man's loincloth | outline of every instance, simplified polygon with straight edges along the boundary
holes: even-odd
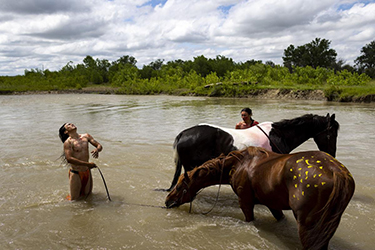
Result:
[[[79,174],[81,182],[81,187],[80,196],[85,196],[85,190],[87,185],[89,181],[90,175],[90,169],[88,169],[85,171],[78,171],[70,169],[69,172],[76,174]]]

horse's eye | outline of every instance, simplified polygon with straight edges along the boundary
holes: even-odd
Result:
[[[186,194],[187,192],[187,190],[185,188],[183,191],[183,194]]]

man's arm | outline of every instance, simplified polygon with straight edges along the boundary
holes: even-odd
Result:
[[[99,156],[99,152],[101,152],[103,148],[101,144],[94,139],[90,134],[87,134],[88,141],[94,146],[97,148],[93,150],[92,149],[91,153],[93,157],[94,158],[98,158]]]
[[[68,163],[72,164],[73,165],[77,165],[86,166],[90,168],[94,168],[96,167],[95,163],[91,162],[88,162],[80,160],[72,156],[72,149],[69,140],[66,140],[64,143],[64,151],[65,157]]]

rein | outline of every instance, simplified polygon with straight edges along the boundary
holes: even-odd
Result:
[[[283,150],[282,152],[277,145],[272,141],[267,133],[258,125],[256,125],[265,135],[273,146],[282,154],[283,154]]]

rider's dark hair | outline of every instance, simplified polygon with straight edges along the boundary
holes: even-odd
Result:
[[[251,117],[252,115],[252,110],[249,108],[244,108],[241,110],[241,114],[243,111],[247,112]]]

